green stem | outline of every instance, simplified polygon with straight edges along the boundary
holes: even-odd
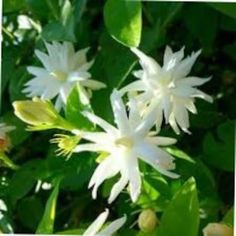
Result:
[[[20,169],[19,168],[19,166],[14,163],[14,162],[10,160],[8,156],[3,152],[0,152],[0,160],[3,161],[4,164],[8,167],[14,170]]]

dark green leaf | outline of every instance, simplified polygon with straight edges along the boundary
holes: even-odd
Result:
[[[235,19],[236,19],[236,5],[233,3],[208,3],[209,5],[218,11],[219,11],[224,14]]]
[[[203,150],[205,154],[204,156],[204,160],[215,167],[224,170],[229,171],[233,171],[234,169],[234,149],[235,143],[234,145],[235,133],[235,122],[233,121],[229,121],[225,123],[220,125],[217,129],[217,135],[215,136],[214,137],[212,133],[209,133],[205,136],[203,144]]]
[[[44,207],[40,198],[33,196],[22,199],[19,203],[18,202],[17,209],[18,215],[21,222],[24,226],[34,231],[39,223],[43,213]]]

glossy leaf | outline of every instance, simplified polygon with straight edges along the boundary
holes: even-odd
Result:
[[[198,199],[196,185],[194,178],[190,178],[179,190],[175,195],[171,201],[169,205],[163,214],[161,220],[157,236],[165,236],[169,235],[174,236],[198,236],[199,216],[199,212]]]
[[[118,41],[126,46],[131,47],[138,47],[141,37],[141,27],[142,29],[141,20],[141,5],[140,1],[115,0],[107,0],[104,10],[104,17],[107,28],[112,37]]]
[[[57,199],[59,191],[59,187],[61,179],[57,179],[57,181],[53,190],[46,204],[44,214],[40,222],[36,231],[36,234],[52,234],[54,229],[54,224],[56,211]]]

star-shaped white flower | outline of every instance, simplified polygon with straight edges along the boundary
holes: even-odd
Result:
[[[111,96],[111,102],[117,128],[108,123],[104,120],[89,112],[84,112],[84,115],[91,121],[95,123],[102,128],[105,132],[88,132],[74,131],[75,134],[79,134],[83,138],[92,142],[88,144],[80,144],[75,148],[74,152],[90,151],[106,153],[107,157],[98,165],[89,183],[89,188],[93,187],[92,195],[95,200],[97,193],[97,189],[105,180],[114,176],[120,172],[121,178],[112,188],[108,202],[111,203],[119,194],[123,190],[128,183],[132,201],[135,202],[140,194],[141,186],[141,181],[138,162],[138,157],[153,167],[158,171],[163,174],[174,178],[179,176],[169,171],[175,168],[173,161],[173,157],[158,147],[157,146],[169,145],[176,142],[174,138],[158,137],[153,135],[153,132],[149,132],[153,126],[156,116],[153,116],[156,112],[151,113],[143,119],[141,118],[135,101],[131,99],[130,106],[129,117],[127,113],[119,92],[115,90]]]
[[[107,208],[104,212],[99,215],[96,219],[83,234],[83,236],[110,236],[120,229],[124,224],[126,220],[126,216],[125,216],[114,221],[109,224],[109,225],[99,232],[99,231],[105,222],[108,216],[109,212],[109,211]]]
[[[32,66],[27,67],[29,73],[35,76],[34,78],[29,81],[25,84],[26,88],[22,91],[26,93],[28,97],[33,97],[38,96],[45,100],[52,99],[57,96],[55,107],[59,110],[65,103],[66,105],[67,98],[75,84],[79,83],[81,88],[84,93],[89,98],[92,90],[100,89],[107,87],[104,83],[94,80],[90,79],[91,75],[88,71],[92,65],[93,61],[88,62],[86,56],[88,48],[80,50],[76,52],[75,51],[72,43],[66,42],[62,43],[54,42],[51,44],[45,43],[48,53],[48,55],[38,50],[34,51],[36,55],[41,62],[43,64],[44,68]]]
[[[189,116],[188,111],[195,114],[198,113],[194,104],[194,98],[202,98],[211,103],[213,98],[196,88],[210,80],[210,78],[204,78],[188,76],[193,65],[200,53],[199,51],[184,59],[184,48],[177,52],[173,53],[170,47],[167,46],[164,55],[164,62],[162,67],[152,58],[146,55],[136,48],[130,48],[139,58],[140,65],[142,66],[142,70],[136,71],[134,73],[135,77],[141,79],[133,82],[122,89],[121,90],[122,93],[131,92],[138,92],[135,96],[139,104],[142,113],[146,113],[153,109],[157,109],[157,117],[156,122],[157,128],[160,128],[163,120],[163,114],[166,123],[169,123],[176,133],[179,134],[179,126],[183,131],[188,132],[189,124]]]

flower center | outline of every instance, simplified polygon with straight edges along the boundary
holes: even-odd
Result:
[[[133,140],[129,137],[123,136],[125,137],[122,137],[118,139],[115,140],[115,144],[118,146],[123,146],[127,148],[132,148],[133,144],[134,144]]]
[[[66,80],[68,75],[66,74],[68,73],[66,73],[61,70],[56,70],[50,73],[50,74],[57,79],[61,81],[65,81]]]

